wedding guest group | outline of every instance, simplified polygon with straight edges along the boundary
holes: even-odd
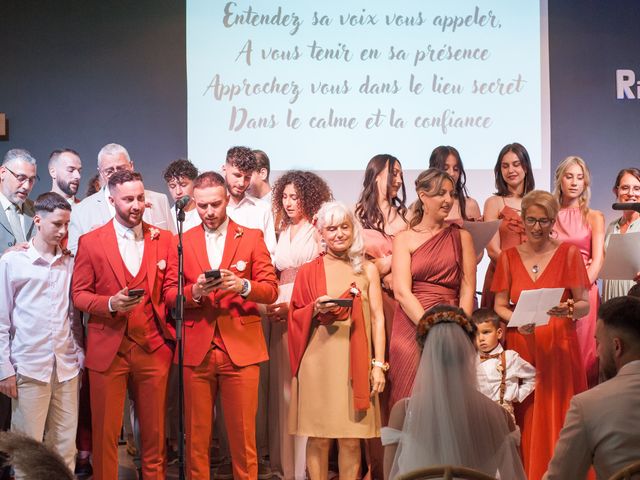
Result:
[[[23,148],[4,153],[0,176],[0,427],[45,442],[79,478],[118,479],[120,434],[130,397],[140,479],[165,479],[183,440],[186,478],[324,480],[339,474],[341,479],[389,479],[419,468],[449,463],[508,479],[589,478],[589,468],[602,480],[638,458],[637,328],[639,272],[624,279],[600,279],[612,237],[640,232],[640,170],[629,166],[612,178],[614,201],[630,206],[606,228],[605,214],[590,207],[592,180],[587,161],[573,154],[558,163],[551,193],[535,189],[532,160],[522,143],[496,146],[495,193],[483,200],[464,168],[460,152],[452,145],[435,146],[411,190],[406,185],[401,159],[387,153],[363,159],[362,185],[354,205],[342,203],[320,172],[293,170],[272,172],[272,159],[258,147],[230,146],[217,172],[215,163],[172,157],[157,171],[170,196],[147,189],[127,149],[118,143],[106,143],[97,154],[97,176],[86,180],[95,191],[80,201],[83,158],[74,148],[55,148],[47,159],[52,191],[29,199],[38,179],[36,158]],[[176,211],[185,211],[182,234],[184,278],[184,439],[178,433],[178,363],[175,324],[179,277]],[[519,322],[517,308],[542,289],[558,289],[556,301],[539,313],[548,323]],[[477,266],[485,250],[476,251],[472,227],[499,220],[498,231],[486,247],[488,268],[479,293]]]

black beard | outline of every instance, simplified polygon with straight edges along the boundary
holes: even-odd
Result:
[[[70,196],[74,196],[76,193],[78,188],[74,186],[75,190],[76,191],[72,190],[72,188],[71,183],[63,183],[59,181],[57,181],[57,185],[59,189],[67,195]]]

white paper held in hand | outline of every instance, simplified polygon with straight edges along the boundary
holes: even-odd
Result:
[[[614,280],[632,280],[640,268],[640,232],[632,232],[623,234],[614,234],[610,236],[606,249],[605,261],[599,276],[603,279]]]
[[[547,325],[550,319],[546,312],[559,304],[565,288],[540,288],[542,289],[526,290],[522,291],[508,325],[510,327],[517,327],[530,324],[535,324],[536,326]]]

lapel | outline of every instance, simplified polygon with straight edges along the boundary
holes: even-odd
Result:
[[[186,244],[188,244],[192,250],[202,272],[207,271],[211,269],[207,253],[204,226],[201,224],[198,229],[194,229],[193,235],[189,236]]]
[[[150,230],[151,226],[143,222],[144,252],[143,258],[146,262],[146,270],[147,280],[149,287],[149,291],[152,292],[152,299],[157,301],[156,294],[159,293],[155,291],[156,284],[155,280],[157,267],[157,253],[159,241],[159,238],[151,239],[151,232]]]
[[[25,236],[28,241],[33,235],[34,224],[33,219],[35,212],[33,204],[28,198],[23,205],[24,228],[25,232]]]
[[[230,269],[230,266],[242,237],[243,228],[237,225],[233,220],[229,219],[229,223],[227,229],[223,254],[221,261],[220,268],[226,269]]]
[[[121,257],[117,241],[115,229],[112,221],[109,221],[107,225],[101,231],[101,245],[95,246],[98,248],[103,249],[106,254],[107,259],[122,289],[126,286],[126,278],[124,270],[124,263]]]
[[[106,198],[103,190],[99,190],[95,195],[95,200],[97,205],[97,209],[99,212],[99,217],[103,223],[106,223],[114,217],[110,213]],[[97,213],[96,211],[92,213]]]
[[[0,205],[0,225],[7,230],[7,232],[15,238],[15,235],[14,235],[5,212],[3,208],[2,209]],[[5,246],[0,246],[0,247],[4,247]]]

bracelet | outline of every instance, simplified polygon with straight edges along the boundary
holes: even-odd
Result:
[[[568,310],[567,317],[573,319],[574,317],[575,303],[574,299],[570,298],[571,299],[567,299],[567,304]]]
[[[388,362],[383,362],[373,359],[372,358],[371,364],[373,367],[377,367],[381,368],[383,372],[387,372],[388,371],[390,367]]]

